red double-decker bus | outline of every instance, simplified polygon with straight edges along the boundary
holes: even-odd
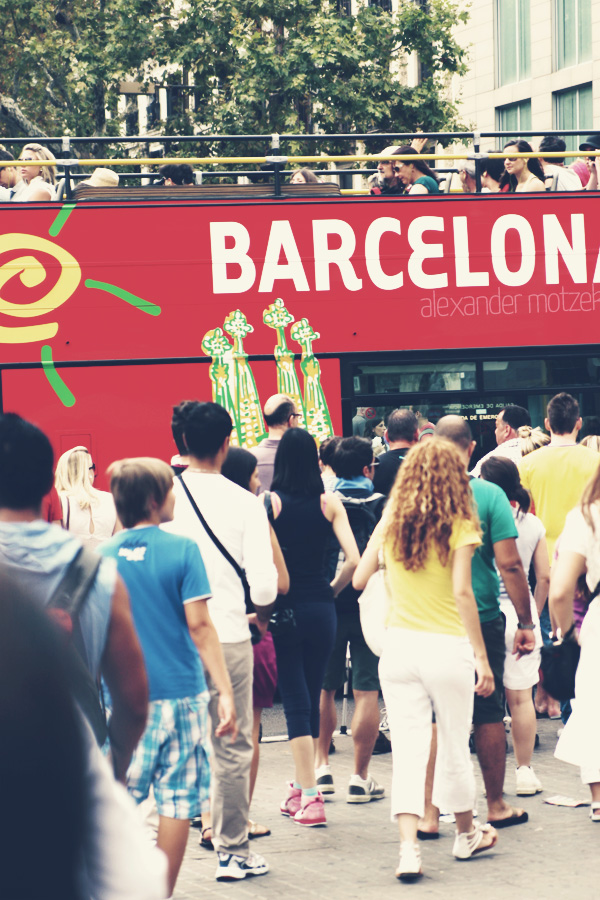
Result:
[[[251,446],[265,433],[258,407],[280,388],[300,396],[308,425],[315,434],[350,432],[357,407],[377,421],[395,406],[412,406],[428,421],[452,411],[470,419],[482,454],[493,445],[495,411],[510,402],[529,407],[535,424],[543,424],[547,400],[560,389],[579,397],[584,417],[598,414],[600,371],[600,233],[594,193],[417,197],[317,196],[247,197],[242,188],[219,200],[197,188],[178,199],[124,189],[120,199],[89,199],[61,204],[3,204],[0,244],[0,371],[3,411],[16,411],[43,427],[59,453],[78,443],[89,447],[101,469],[114,458],[142,454],[169,458],[173,450],[169,427],[171,406],[185,398],[216,399],[230,408],[236,424],[236,439]]]

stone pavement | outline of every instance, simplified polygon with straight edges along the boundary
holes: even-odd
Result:
[[[251,812],[252,818],[272,828],[272,836],[252,841],[251,848],[265,856],[272,870],[265,876],[234,883],[215,883],[216,856],[198,847],[199,832],[191,828],[187,851],[174,896],[177,900],[228,895],[238,900],[272,900],[287,896],[300,900],[360,898],[364,900],[379,900],[393,891],[449,900],[471,896],[477,900],[591,900],[600,897],[600,825],[589,822],[589,807],[572,809],[545,805],[543,798],[558,794],[589,801],[589,790],[580,783],[578,771],[553,759],[558,721],[539,720],[540,746],[534,756],[534,768],[545,789],[541,795],[517,799],[514,793],[514,760],[511,747],[507,761],[506,794],[508,801],[529,811],[529,823],[500,831],[496,850],[468,861],[456,861],[452,856],[453,825],[442,824],[440,840],[421,844],[425,877],[415,884],[402,884],[393,877],[398,855],[397,826],[390,821],[391,754],[377,756],[372,759],[371,774],[386,787],[387,798],[367,804],[347,805],[344,792],[352,769],[352,744],[350,736],[336,736],[336,752],[331,759],[337,792],[326,805],[328,827],[305,829],[279,814],[279,805],[293,768],[289,743],[263,743],[256,795]],[[474,757],[478,788],[478,810],[486,815],[479,768]]]

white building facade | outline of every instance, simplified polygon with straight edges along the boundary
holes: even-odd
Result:
[[[480,131],[508,131],[515,136],[526,130],[539,130],[540,136],[551,130],[575,129],[584,135],[600,127],[600,0],[471,0],[469,23],[457,27],[457,38],[468,51],[468,75],[454,81],[455,98],[466,125]],[[568,149],[577,149],[579,138],[565,136]],[[484,149],[498,142],[491,139],[481,142]]]

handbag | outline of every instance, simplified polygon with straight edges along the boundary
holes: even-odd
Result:
[[[575,677],[580,655],[580,646],[575,636],[574,623],[560,640],[542,647],[541,658],[542,684],[547,693],[555,699],[562,702],[572,699],[575,695]]]
[[[369,579],[365,588],[358,599],[361,625],[364,638],[371,651],[377,656],[381,656],[386,628],[385,622],[389,597],[385,565],[383,559],[383,554],[380,550],[378,570]]]
[[[180,482],[194,510],[204,529],[219,551],[230,564],[240,579],[244,592],[244,599],[246,614],[254,614],[256,611],[252,602],[251,597],[250,588],[245,571],[237,562],[214,533],[211,529],[184,481],[182,475],[180,474],[176,476]],[[257,626],[253,625],[249,625],[251,636],[252,645],[259,643],[262,638],[262,636]]]

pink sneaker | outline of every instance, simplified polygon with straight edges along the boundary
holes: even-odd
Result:
[[[310,827],[326,825],[326,819],[323,796],[320,792],[317,797],[303,798],[301,807],[294,816],[294,821],[299,824]]]
[[[294,788],[292,781],[288,785],[288,794],[281,804],[280,809],[282,815],[288,816],[294,818],[296,814],[301,808],[301,789]]]

